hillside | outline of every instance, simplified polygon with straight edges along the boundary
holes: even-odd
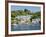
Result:
[[[31,12],[30,10],[24,9],[25,10],[21,10],[11,11],[11,23],[12,25],[15,21],[16,22],[18,23],[18,19],[15,17],[19,16],[23,16],[32,15],[30,19],[30,22],[33,20],[31,19],[40,18],[40,13],[41,15],[40,11],[36,12]]]

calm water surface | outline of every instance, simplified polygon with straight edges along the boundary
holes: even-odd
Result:
[[[41,28],[41,24],[39,23],[35,23],[37,24],[21,24],[15,25],[11,25],[11,31],[18,31],[29,30],[40,30]]]

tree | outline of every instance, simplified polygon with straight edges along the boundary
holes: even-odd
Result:
[[[24,12],[27,12],[29,10],[25,9],[24,8]]]

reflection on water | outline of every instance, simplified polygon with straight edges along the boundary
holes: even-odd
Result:
[[[15,25],[11,25],[11,31],[17,31],[28,30],[40,30],[41,28],[40,29],[41,24],[40,23],[32,24],[34,23],[30,24],[21,24]]]

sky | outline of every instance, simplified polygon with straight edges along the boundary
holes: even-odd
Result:
[[[32,6],[19,6],[11,5],[11,11],[20,10],[22,10],[27,9],[33,12],[36,12],[41,10],[40,7]]]

